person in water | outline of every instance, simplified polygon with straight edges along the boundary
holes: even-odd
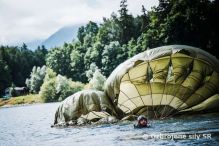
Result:
[[[137,124],[133,126],[135,127],[133,128],[144,128],[148,127],[148,122],[146,117],[142,115],[140,115],[137,120]]]

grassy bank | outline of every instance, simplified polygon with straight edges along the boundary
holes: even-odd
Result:
[[[30,94],[28,95],[16,97],[13,97],[9,99],[1,99],[0,97],[0,106],[9,105],[9,106],[12,105],[27,104],[39,103],[43,103],[43,101],[39,95],[37,94]]]

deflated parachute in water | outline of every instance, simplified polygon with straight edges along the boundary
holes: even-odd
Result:
[[[215,57],[204,51],[194,47],[178,45],[174,45],[170,46],[165,46],[149,50],[148,50],[133,57],[121,64],[112,72],[106,83],[105,92],[90,90],[81,91],[65,99],[58,108],[55,115],[54,125],[70,124],[71,122],[80,123],[78,119],[85,119],[88,121],[96,121],[109,115],[114,116],[120,119],[126,116],[133,115],[144,115],[155,118],[161,118],[175,115],[179,113],[188,112],[218,110],[219,104],[219,62]]]
[[[94,121],[106,117],[110,115],[115,115],[116,117],[116,113],[113,108],[108,97],[106,97],[105,93],[101,92],[102,91],[88,90],[83,90],[85,91],[78,92],[71,96],[65,99],[58,108],[55,114],[55,118],[54,125],[78,124],[78,119],[83,119],[87,121]]]
[[[219,105],[219,62],[215,57],[204,51],[194,47],[179,45],[173,45],[171,46],[165,46],[149,50],[148,50],[133,57],[121,64],[115,69],[107,80],[106,85],[106,91],[107,95],[114,103],[117,106],[127,115],[138,115],[142,114],[158,118],[166,117],[180,112],[193,111],[198,111],[214,109],[218,109]]]

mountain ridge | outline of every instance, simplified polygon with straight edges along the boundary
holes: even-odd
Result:
[[[40,46],[44,45],[46,49],[48,49],[56,47],[61,47],[65,42],[68,43],[69,43],[75,39],[77,39],[77,36],[78,28],[83,25],[70,25],[62,27],[49,36],[47,39],[43,40],[36,40],[26,43],[27,46],[32,50],[36,50],[38,46]]]

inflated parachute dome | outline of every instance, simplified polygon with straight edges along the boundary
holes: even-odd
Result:
[[[108,114],[121,118],[132,115],[140,115],[142,114],[154,118],[163,118],[186,112],[209,111],[214,111],[219,109],[219,60],[210,54],[200,49],[189,46],[179,45],[173,45],[169,46],[164,46],[148,50],[137,55],[127,60],[121,64],[114,70],[106,81],[105,92],[102,96],[98,96],[99,99],[107,99],[108,110]],[[99,112],[103,111],[100,107],[98,110],[94,110],[95,112]],[[57,110],[60,115],[66,114],[66,111],[61,113]],[[93,94],[100,91],[93,91],[88,94]],[[69,109],[74,107],[74,104],[70,104]],[[87,114],[92,110],[88,110],[83,114]],[[67,117],[75,113],[68,113]],[[61,106],[66,102],[65,100]]]
[[[218,93],[219,89],[219,62],[215,57],[200,49],[188,46],[178,45],[174,45],[170,46],[166,46],[160,47],[146,51],[135,56],[121,64],[114,70],[108,79],[106,85],[106,93],[116,104],[121,110],[127,114],[151,114],[156,117],[163,117],[171,115],[175,113],[189,111],[195,111],[211,109],[219,107],[219,97]]]

